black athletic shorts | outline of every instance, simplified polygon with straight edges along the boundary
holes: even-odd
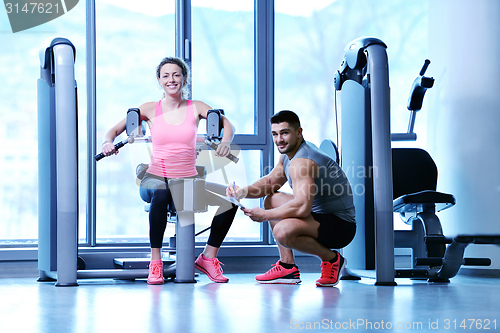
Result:
[[[339,249],[348,245],[354,238],[356,231],[356,223],[352,222],[346,221],[333,214],[321,214],[312,212],[311,214],[316,221],[320,223],[318,230],[318,234],[317,241],[321,244],[330,249]]]

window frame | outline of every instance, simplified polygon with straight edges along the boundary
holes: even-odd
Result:
[[[254,134],[235,134],[233,141],[241,150],[257,150],[261,152],[261,176],[272,168],[274,163],[273,144],[270,134],[270,126],[268,120],[274,113],[274,0],[254,0],[254,111],[255,123]],[[87,0],[87,121],[89,134],[87,138],[88,156],[93,156],[97,153],[96,124],[96,29],[95,20],[95,0]],[[191,0],[175,0],[175,56],[184,59],[189,65],[193,61],[192,54],[191,5]],[[87,229],[86,241],[79,244],[80,247],[94,247],[121,246],[113,243],[98,244],[96,232],[96,161],[89,158],[87,162]],[[230,245],[265,245],[274,244],[274,240],[271,235],[271,229],[267,223],[262,223],[261,228],[261,241],[255,242],[231,242]],[[136,243],[128,243],[122,246],[143,246],[146,244]]]

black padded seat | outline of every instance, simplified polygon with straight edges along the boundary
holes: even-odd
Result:
[[[436,191],[438,172],[437,168],[431,156],[425,150],[417,148],[392,148],[393,194],[393,199],[412,193],[416,193],[421,191],[428,190]]]
[[[407,224],[410,220],[405,217],[405,213],[412,215],[424,212],[430,212],[434,213],[452,207],[455,203],[455,199],[453,195],[436,191],[438,172],[437,167],[431,156],[425,150],[418,148],[392,148],[393,176],[393,211],[401,214]]]
[[[455,199],[453,195],[435,191],[430,190],[426,190],[418,192],[401,196],[393,201],[393,210],[400,213],[423,212],[425,208],[430,207],[434,210],[439,211],[452,207],[455,203]]]

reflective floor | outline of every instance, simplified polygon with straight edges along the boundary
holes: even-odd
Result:
[[[418,332],[479,331],[500,332],[500,279],[457,276],[448,284],[430,284],[424,281],[413,281],[406,279],[397,279],[398,287],[374,286],[374,280],[366,278],[359,281],[341,281],[338,288],[317,288],[314,281],[319,277],[317,273],[306,273],[301,275],[303,282],[299,285],[260,285],[254,282],[254,274],[226,274],[231,280],[226,284],[214,284],[204,275],[199,275],[197,284],[175,284],[171,282],[158,286],[148,286],[144,280],[131,281],[99,280],[79,280],[80,287],[55,287],[53,283],[39,283],[33,278],[10,278],[0,279],[0,332],[177,332],[181,333],[198,332],[322,332],[375,331]]]

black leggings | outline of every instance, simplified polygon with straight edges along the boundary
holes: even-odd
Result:
[[[160,183],[156,182],[155,188],[149,188],[146,190],[152,195],[149,216],[150,231],[149,232],[151,248],[161,248],[167,223],[167,205],[174,207],[172,196],[166,179]],[[227,234],[231,226],[238,207],[214,195],[207,192],[205,198],[208,204],[213,206],[217,205],[219,207],[212,221],[210,234],[207,243],[208,245],[219,248]],[[210,186],[215,186],[218,190],[213,192],[221,192],[224,187],[214,184],[206,183],[207,187],[213,190]],[[152,176],[157,180],[162,178]]]

